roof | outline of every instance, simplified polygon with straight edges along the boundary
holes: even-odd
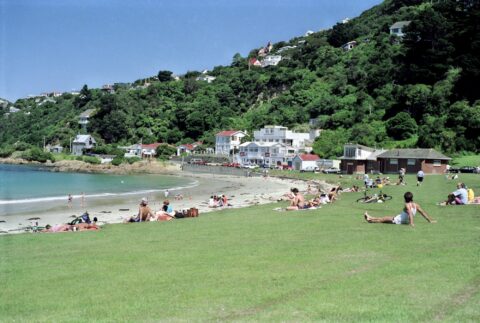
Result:
[[[160,145],[162,144],[160,143],[154,143],[152,144],[142,144],[142,149],[155,149]]]
[[[366,146],[358,144],[345,144],[345,146],[358,148],[362,150],[367,151],[373,152],[377,149]]]
[[[390,29],[401,28],[402,28],[409,25],[412,22],[410,21],[397,21],[399,22],[395,22],[390,28]]]
[[[313,154],[298,154],[297,156],[303,161],[316,161],[320,159],[321,158],[317,155]]]
[[[89,135],[77,135],[74,140],[73,143],[85,143],[89,142],[90,138],[93,141],[95,141],[93,137]]]
[[[254,145],[258,147],[266,147],[281,146],[286,147],[286,145],[282,143],[276,142],[258,142],[254,141],[256,142],[246,142],[239,145],[239,147],[245,147],[250,145]]]
[[[96,110],[94,109],[88,109],[86,110],[80,114],[80,116],[81,118],[90,117],[90,115]]]
[[[216,134],[216,136],[227,137],[231,136],[239,132],[242,132],[238,130],[225,130],[227,131],[222,131]]]
[[[393,149],[383,153],[377,156],[379,158],[397,158],[404,159],[408,158],[413,159],[427,159],[448,160],[452,159],[433,149],[428,149],[418,148],[416,149]]]

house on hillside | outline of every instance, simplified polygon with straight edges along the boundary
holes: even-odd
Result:
[[[63,152],[63,148],[62,146],[57,144],[58,145],[53,145],[53,146],[49,144],[45,146],[45,151],[53,153],[61,153]]]
[[[90,151],[96,146],[96,142],[94,138],[90,135],[77,135],[72,143],[72,152],[70,152],[74,155],[80,156]]]
[[[318,162],[320,161],[320,157],[318,155],[312,154],[298,154],[293,158],[292,163],[293,169],[302,171],[303,170],[314,170],[318,169]]]
[[[344,152],[342,157],[340,157],[341,162],[340,167],[341,171],[348,174],[359,174],[368,173],[372,171],[378,171],[380,168],[379,162],[377,160],[377,156],[387,151],[383,149],[377,149],[357,144],[345,144],[344,147]]]
[[[260,61],[253,57],[249,59],[248,64],[250,66],[252,66],[261,67],[262,65]]]
[[[418,148],[414,149],[393,149],[378,155],[377,159],[382,173],[399,173],[400,168],[404,168],[407,173],[417,173],[420,169],[429,174],[442,174],[446,172],[448,162],[452,159],[433,149],[427,149]]]
[[[390,35],[396,35],[396,36],[401,38],[404,37],[405,34],[403,29],[411,23],[411,21],[400,21],[395,23],[390,27]]]
[[[85,133],[87,130],[87,126],[89,122],[89,118],[92,116],[95,111],[95,109],[88,109],[80,114],[78,123],[82,126],[82,129]]]
[[[358,43],[356,42],[358,41],[351,41],[341,46],[341,48],[345,51],[349,51],[356,47]]]
[[[267,67],[268,66],[276,66],[282,60],[282,56],[280,55],[268,55],[262,60],[261,64],[263,68]]]
[[[228,130],[226,131],[222,131],[216,134],[215,154],[220,155],[229,155],[233,151],[239,148],[242,139],[247,135],[246,132],[237,130]]]

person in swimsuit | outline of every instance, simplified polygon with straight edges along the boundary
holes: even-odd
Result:
[[[410,192],[406,192],[404,195],[405,204],[404,208],[400,214],[395,216],[378,217],[374,217],[370,216],[367,212],[364,213],[364,217],[367,222],[372,223],[379,223],[402,224],[408,224],[414,228],[414,217],[418,211],[429,223],[436,223],[436,221],[429,217],[427,213],[421,208],[419,204],[413,202],[413,194]]]
[[[286,208],[286,210],[297,210],[301,209],[308,208],[307,204],[305,202],[304,196],[301,194],[297,188],[292,188],[291,191],[292,192],[294,196],[289,207]]]

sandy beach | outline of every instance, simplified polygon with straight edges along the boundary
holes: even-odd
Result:
[[[229,199],[232,208],[237,208],[260,204],[276,202],[281,196],[293,187],[297,187],[300,191],[306,191],[307,183],[303,181],[283,179],[272,177],[265,178],[261,177],[245,177],[209,174],[202,174],[182,172],[180,176],[192,179],[196,183],[192,187],[169,191],[168,199],[175,210],[187,209],[191,207],[198,207],[201,216],[206,213],[218,211],[224,208],[208,208],[208,200],[211,195],[226,194]],[[0,234],[25,232],[25,228],[37,221],[39,226],[52,225],[69,222],[74,218],[88,211],[90,218],[97,217],[100,224],[115,223],[120,223],[126,218],[136,214],[138,210],[138,206],[141,198],[146,196],[153,211],[159,211],[165,196],[163,191],[143,196],[137,195],[125,196],[107,199],[86,199],[82,208],[80,198],[74,199],[71,209],[66,205],[43,212],[29,213],[18,215],[0,216]],[[180,200],[175,199],[176,194],[181,194],[184,198]],[[32,218],[39,218],[36,220],[28,220]]]

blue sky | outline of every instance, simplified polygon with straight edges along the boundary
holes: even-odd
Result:
[[[12,100],[43,92],[79,90],[85,83],[90,87],[99,87],[103,84],[118,82],[132,82],[137,79],[158,74],[158,70],[169,70],[180,75],[190,70],[210,69],[217,65],[229,65],[235,52],[245,57],[250,50],[264,45],[269,41],[275,42],[303,35],[308,30],[316,31],[333,26],[337,22],[347,17],[354,17],[382,0],[276,0],[265,1],[251,0],[99,0],[0,0],[0,97]]]

